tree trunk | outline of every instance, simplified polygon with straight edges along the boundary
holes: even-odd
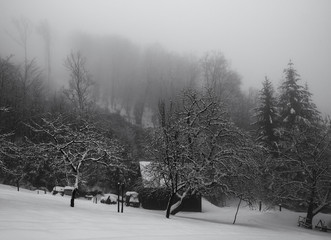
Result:
[[[306,223],[308,227],[308,228],[312,229],[312,223],[314,215],[313,216],[313,211],[314,207],[313,206],[313,202],[310,202],[308,208],[306,218]]]
[[[173,215],[174,215],[181,211],[183,204],[182,205],[183,199],[182,197],[181,199],[174,204],[173,203],[172,208],[170,214]]]
[[[71,202],[70,206],[73,207],[74,207],[74,202],[76,195],[77,190],[78,190],[79,177],[80,171],[79,173],[79,168],[80,164],[78,167],[74,169],[76,173],[75,182],[74,189],[72,193]]]
[[[173,215],[177,214],[180,210],[181,212],[181,210],[183,206],[183,200],[186,198],[189,191],[189,189],[187,189],[180,197],[179,201],[178,201],[171,206],[170,214]]]
[[[242,199],[240,196],[240,200],[238,204],[234,219],[233,224],[235,224],[237,216],[239,209]]]
[[[21,190],[20,189],[20,181],[19,178],[16,182],[17,186],[17,191]]]
[[[175,196],[176,194],[177,193],[172,193],[168,201],[166,212],[166,218],[169,218],[170,217],[171,209],[172,204]]]
[[[71,199],[71,203],[70,206],[73,207],[74,207],[74,202],[76,194],[77,189],[75,188],[72,193]]]
[[[308,228],[312,229],[312,223],[314,215],[314,207],[315,191],[316,183],[314,183],[311,189],[311,193],[309,201],[309,203],[307,211],[306,220],[306,224]]]

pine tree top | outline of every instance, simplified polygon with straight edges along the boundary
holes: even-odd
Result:
[[[290,61],[287,68],[284,71],[284,81],[280,87],[280,91],[279,104],[278,102],[280,117],[281,115],[282,125],[286,128],[291,128],[300,123],[304,123],[305,125],[310,124],[316,121],[319,117],[319,113],[316,106],[313,102],[311,98],[312,94],[309,92],[307,83],[303,86],[299,84],[300,76],[297,71],[293,66],[294,64]]]

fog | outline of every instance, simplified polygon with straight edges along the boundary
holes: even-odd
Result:
[[[88,36],[99,40],[89,40],[100,44],[100,39],[115,35],[124,40],[123,50],[130,46],[138,51],[142,48],[157,44],[169,51],[177,54],[202,56],[206,51],[221,51],[230,62],[232,68],[238,72],[242,79],[242,88],[247,90],[251,87],[259,89],[266,75],[273,83],[276,88],[283,78],[283,70],[291,58],[303,82],[307,82],[319,109],[325,114],[331,114],[331,105],[329,105],[329,92],[331,88],[331,30],[331,1],[327,0],[208,0],[130,0],[28,0],[0,0],[0,57],[4,57],[14,54],[13,60],[20,62],[24,58],[22,49],[15,41],[15,31],[12,20],[23,16],[31,20],[34,25],[38,25],[42,20],[47,19],[51,30],[51,50],[54,80],[64,83],[66,79],[65,70],[63,64],[65,58],[77,45],[89,46],[79,40],[79,36]],[[38,34],[32,34],[28,44],[28,55],[30,59],[35,57],[40,65],[44,66],[44,43]],[[95,55],[92,64],[96,64],[101,60]],[[86,51],[94,51],[95,47]]]

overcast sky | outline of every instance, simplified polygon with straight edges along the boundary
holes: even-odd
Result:
[[[222,51],[235,70],[242,76],[243,88],[253,87],[260,88],[265,76],[269,78],[277,88],[283,76],[283,70],[291,59],[299,73],[303,82],[307,82],[314,97],[315,102],[323,113],[331,114],[330,96],[331,92],[331,0],[159,0],[0,0],[0,56],[8,55],[14,46],[4,31],[11,23],[12,18],[24,15],[36,23],[43,19],[47,18],[59,40],[61,35],[77,30],[98,35],[117,34],[127,38],[142,46],[157,42],[170,51],[200,55],[209,50]]]

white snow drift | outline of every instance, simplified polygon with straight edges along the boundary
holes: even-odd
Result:
[[[315,230],[309,230],[297,227],[296,222],[299,215],[304,215],[304,213],[295,213],[285,210],[281,212],[277,211],[260,212],[243,206],[238,215],[237,222],[234,226],[232,223],[235,212],[235,207],[218,208],[203,200],[203,213],[181,213],[166,220],[163,211],[153,211],[136,208],[126,207],[123,213],[117,213],[117,205],[95,204],[91,201],[77,199],[74,209],[69,206],[70,197],[47,194],[37,194],[32,191],[22,190],[18,193],[14,187],[4,185],[0,185],[0,240],[52,240],[81,239],[85,240],[128,239],[141,240],[167,240],[171,239],[192,240],[227,239],[231,240],[258,239],[269,240],[290,239],[295,240],[330,239],[331,233],[326,233]],[[316,223],[320,218],[330,223],[331,215],[320,214],[315,219]]]

